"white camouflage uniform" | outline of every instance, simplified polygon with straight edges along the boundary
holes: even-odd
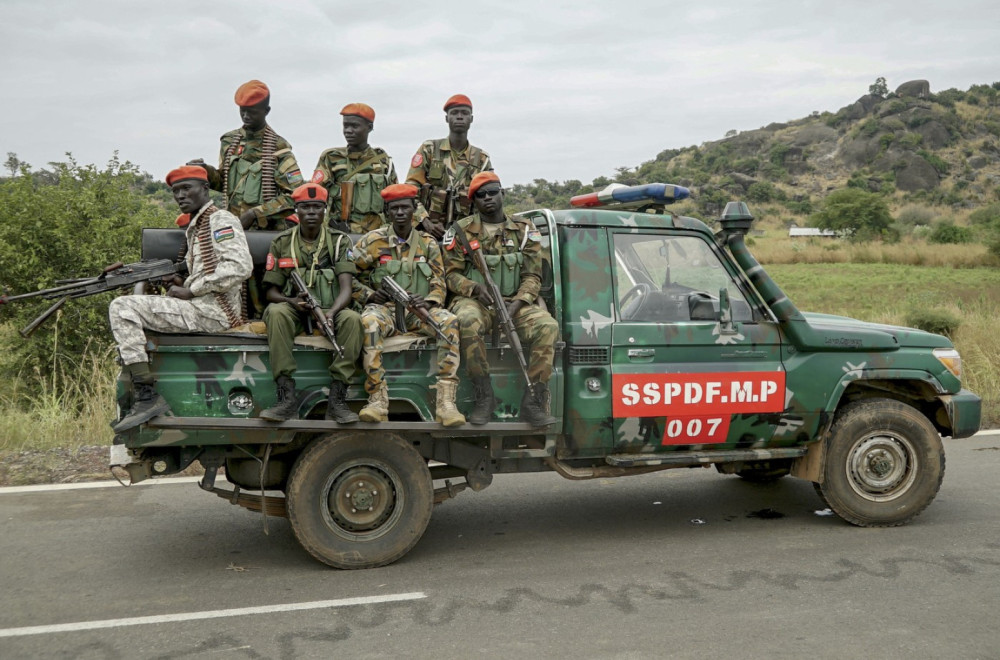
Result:
[[[163,296],[129,295],[114,299],[109,306],[110,327],[118,345],[123,365],[129,365],[147,361],[145,329],[169,333],[202,332],[220,332],[228,329],[237,323],[232,313],[239,315],[241,308],[241,285],[252,273],[253,264],[244,232],[239,220],[228,211],[216,209],[207,219],[210,231],[209,238],[214,249],[215,265],[213,272],[209,272],[198,238],[199,224],[207,221],[202,216],[205,211],[213,207],[210,202],[195,214],[186,229],[187,251],[186,257],[189,275],[183,284],[194,296],[190,301]]]

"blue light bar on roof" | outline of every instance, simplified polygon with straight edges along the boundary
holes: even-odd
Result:
[[[601,191],[573,197],[570,201],[571,207],[590,208],[630,204],[629,205],[646,203],[651,204],[668,204],[688,198],[690,194],[689,189],[678,185],[659,183],[652,183],[636,186],[625,186],[621,184],[612,184]]]

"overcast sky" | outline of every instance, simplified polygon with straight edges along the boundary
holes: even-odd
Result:
[[[402,178],[419,143],[448,134],[441,105],[452,93],[467,93],[475,106],[470,141],[488,151],[505,186],[537,179],[589,181],[653,158],[659,151],[720,139],[728,129],[747,130],[847,105],[863,95],[878,76],[886,77],[890,90],[911,79],[928,79],[934,92],[1000,80],[1000,5],[994,0],[821,1],[671,0],[451,2],[348,2],[235,0],[151,2],[132,0],[0,0],[0,156],[12,151],[38,168],[71,152],[79,162],[104,164],[115,151],[157,177],[193,157],[217,162],[219,135],[240,126],[233,91],[247,79],[262,79],[272,90],[270,125],[291,142],[304,174],[309,177],[322,149],[343,145],[339,109],[356,100],[373,106],[377,114],[371,144],[388,149]]]

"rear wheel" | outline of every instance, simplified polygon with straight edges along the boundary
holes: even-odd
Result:
[[[402,557],[417,543],[428,525],[433,504],[432,480],[426,462],[409,442],[390,434],[373,435],[356,433],[323,437],[311,444],[296,461],[288,480],[287,499],[288,517],[297,540],[313,557],[333,567],[348,569],[369,568],[388,564]]]
[[[871,527],[884,527],[904,524],[924,510],[936,496],[944,475],[945,459],[941,438],[929,421],[915,408],[895,400],[878,398],[858,401],[847,405],[838,412],[828,440],[823,482],[817,487],[827,505],[842,518],[855,525]]]

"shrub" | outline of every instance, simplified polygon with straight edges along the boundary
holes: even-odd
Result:
[[[892,239],[890,230],[893,220],[885,200],[881,196],[856,188],[846,188],[832,192],[824,201],[821,210],[809,217],[810,221],[817,227],[847,232],[855,240],[866,240],[882,237]]]
[[[897,216],[897,222],[904,226],[929,225],[936,216],[934,211],[926,207],[918,205],[908,205],[900,210]]]
[[[971,213],[968,218],[971,225],[991,225],[1000,221],[1000,203],[995,203],[979,209]]]
[[[928,241],[932,243],[941,244],[952,244],[969,243],[973,241],[973,233],[971,229],[965,227],[957,226],[952,221],[946,221],[937,224],[932,230],[928,236]]]
[[[946,310],[934,309],[913,309],[908,312],[905,319],[906,325],[926,331],[951,337],[957,329],[961,323],[961,319]]]

